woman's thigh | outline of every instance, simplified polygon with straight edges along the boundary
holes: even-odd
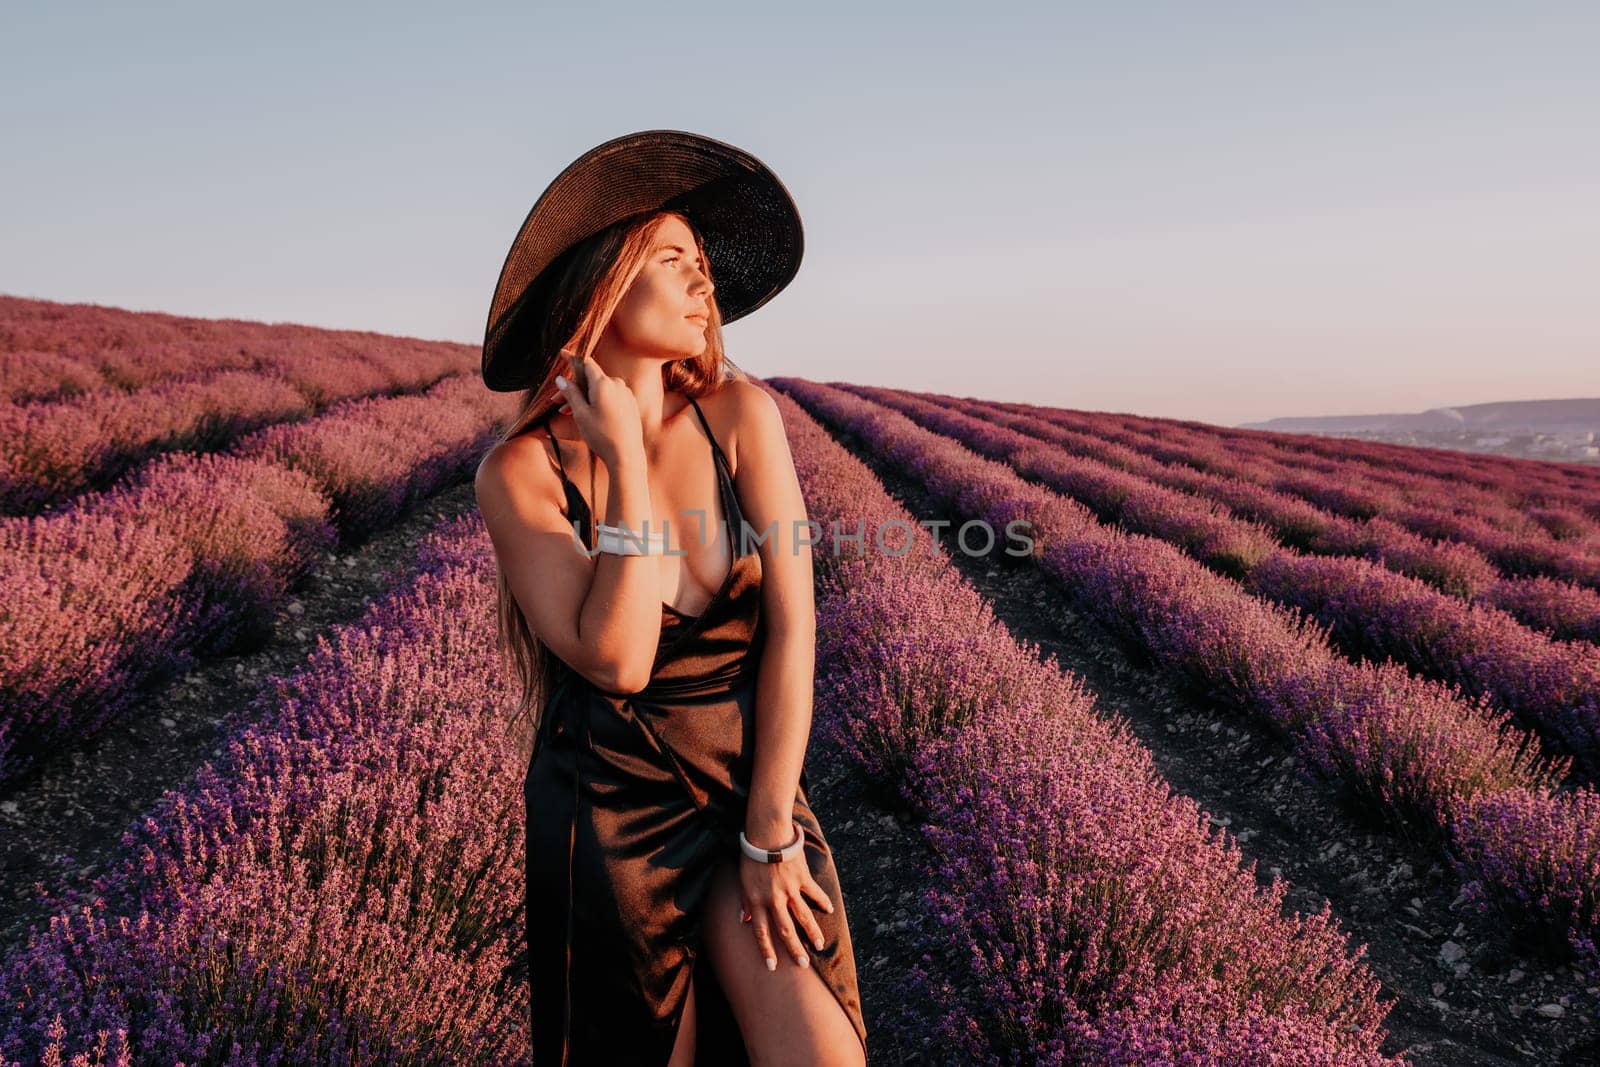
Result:
[[[847,1015],[813,966],[801,967],[773,931],[778,960],[778,969],[769,972],[751,925],[741,921],[741,900],[737,859],[722,861],[713,877],[703,930],[704,944],[739,1026],[754,1067],[778,1067],[782,1065],[859,1065],[863,1062],[859,1040]]]
[[[696,1008],[694,982],[691,976],[680,1021],[668,1067],[693,1067],[696,1057]]]

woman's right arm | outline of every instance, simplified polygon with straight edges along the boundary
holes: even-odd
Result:
[[[647,684],[661,634],[659,571],[652,556],[586,555],[562,509],[564,489],[535,435],[527,434],[494,447],[479,465],[474,483],[478,506],[511,589],[534,634],[555,654],[604,691],[635,693]],[[625,448],[611,466],[603,520],[644,530],[651,506],[644,455]]]

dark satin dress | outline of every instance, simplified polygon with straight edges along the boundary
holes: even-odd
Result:
[[[725,532],[731,537],[733,562],[723,585],[700,615],[687,615],[664,603],[659,647],[648,686],[636,694],[610,694],[567,666],[546,702],[525,785],[527,808],[526,899],[534,1067],[638,1064],[661,1067],[668,1062],[693,975],[699,1064],[748,1064],[740,1032],[709,959],[699,966],[704,908],[714,869],[723,860],[737,863],[752,770],[757,669],[764,636],[761,620],[762,565],[758,550],[746,546],[730,466],[696,403],[715,464]],[[832,916],[811,903],[826,944],[818,951],[799,929],[814,968],[845,1011],[865,1048],[865,1032],[853,952],[833,856],[806,798],[809,782],[802,771],[793,812],[805,835],[804,859],[836,908]],[[584,545],[589,545],[589,507],[566,474],[556,442],[570,520],[579,523]],[[797,966],[773,930],[780,966]],[[746,925],[752,953],[758,953],[752,927]]]

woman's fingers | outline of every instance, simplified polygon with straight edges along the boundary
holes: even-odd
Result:
[[[825,940],[822,930],[810,908],[802,896],[797,894],[791,898],[791,907],[802,928],[806,931],[806,935],[818,951],[824,949]],[[805,952],[802,945],[801,951]]]
[[[601,379],[607,377],[591,357],[582,353],[574,353],[571,359],[575,378],[585,399],[592,403],[595,399],[595,390],[597,382]]]
[[[562,375],[556,375],[556,387],[562,398],[566,409],[570,410],[575,405],[587,406],[588,400],[572,379]]]
[[[804,967],[809,966],[809,956],[797,932],[788,908],[785,904],[787,900],[795,900],[802,909],[806,905],[796,897],[773,900],[773,911],[780,938],[798,965]]]
[[[806,871],[805,890],[822,908],[827,913],[831,915],[834,911],[834,907],[825,889]]]
[[[750,917],[758,947],[765,958],[769,971],[776,969],[777,959],[773,929],[776,925],[777,940],[781,940],[798,966],[809,967],[809,955],[798,934],[784,901],[793,899],[803,911],[803,923],[815,928],[815,920],[798,896],[772,898],[766,907],[758,906],[753,909],[741,906],[741,918]],[[821,947],[820,929],[810,934]]]
[[[573,398],[571,394],[576,394],[579,401],[587,403],[593,399],[588,387],[589,379],[581,357],[567,349],[562,349],[559,354],[567,361],[566,374],[560,377],[564,379],[564,386],[558,381],[558,387],[562,388],[563,394],[570,403]]]
[[[766,913],[758,909],[753,915],[753,920],[754,931],[758,947],[762,953],[769,971],[775,971],[777,962],[776,955],[768,927]]]

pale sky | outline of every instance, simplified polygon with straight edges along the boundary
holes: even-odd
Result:
[[[0,11],[0,139],[0,292],[65,301],[370,330],[477,344],[505,251],[531,204],[562,167],[591,146],[632,130],[678,127],[740,145],[773,167],[795,197],[805,222],[806,258],[788,289],[725,334],[731,356],[747,370],[1228,423],[1282,416],[1403,411],[1488,401],[1600,395],[1600,4],[1565,4],[601,4],[580,12],[532,5],[226,4],[7,4]]]

